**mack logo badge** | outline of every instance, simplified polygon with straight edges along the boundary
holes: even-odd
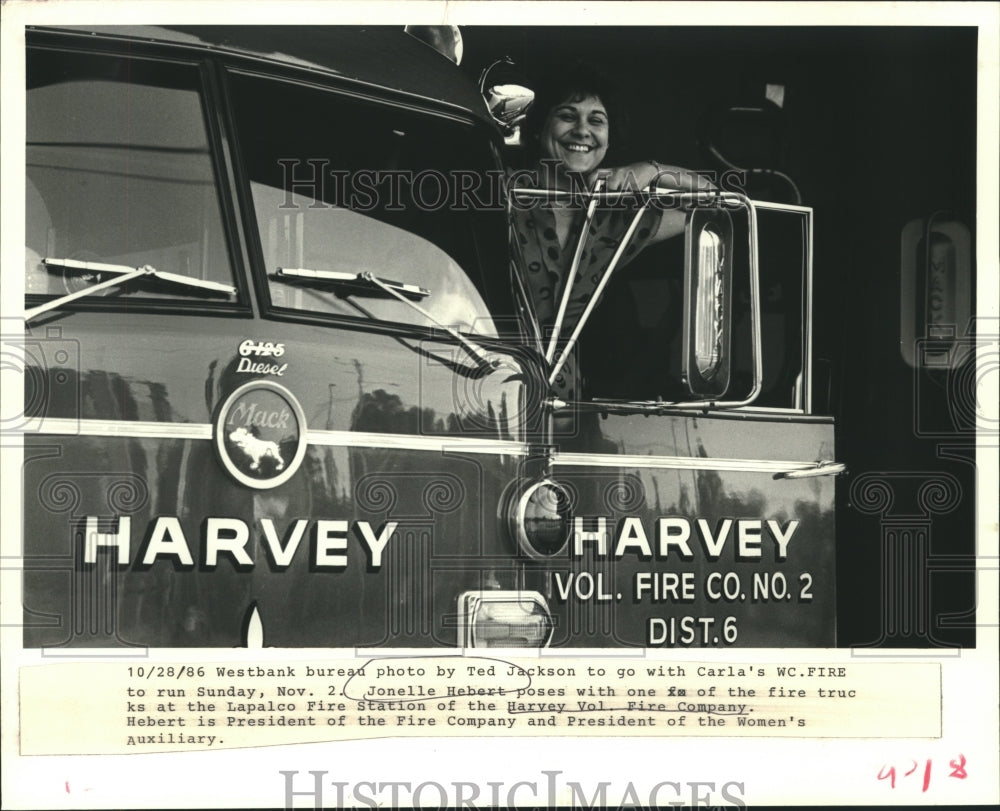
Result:
[[[304,414],[294,395],[282,386],[268,381],[254,381],[239,387],[223,403],[214,422],[214,445],[223,467],[240,483],[258,489],[272,488],[281,485],[294,475],[305,455],[307,444]]]

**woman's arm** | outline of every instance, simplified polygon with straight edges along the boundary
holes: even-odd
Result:
[[[717,187],[705,178],[690,170],[671,165],[662,164],[652,161],[646,161],[608,170],[606,176],[608,190],[641,190],[647,188],[655,181],[657,188],[684,191],[713,191]],[[686,219],[686,212],[678,208],[665,208],[662,213],[659,225],[654,235],[649,240],[650,244],[665,240],[683,232]],[[670,206],[670,198],[661,198],[661,206]]]

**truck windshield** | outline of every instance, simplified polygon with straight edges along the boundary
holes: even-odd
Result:
[[[198,71],[193,66],[141,59],[30,49],[27,56],[26,253],[26,293],[61,297],[88,290],[88,295],[135,298],[202,299],[207,292],[235,302],[236,296],[203,113]],[[114,265],[130,271],[149,265],[157,269],[157,275],[145,273],[125,285],[103,284],[117,276]],[[161,282],[179,276],[192,284]]]
[[[240,149],[250,188],[272,307],[277,309],[381,320],[429,328],[436,324],[486,336],[498,335],[497,316],[511,312],[505,239],[506,227],[501,206],[489,199],[487,171],[493,166],[488,139],[465,125],[402,107],[360,100],[327,90],[236,73],[230,75]],[[359,279],[367,275],[423,291],[419,303],[431,318],[373,285],[334,283],[335,279]],[[317,273],[330,283],[316,283]]]

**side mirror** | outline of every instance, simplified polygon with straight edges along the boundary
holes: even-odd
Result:
[[[491,114],[507,131],[511,131],[520,124],[534,100],[534,91],[520,85],[513,84],[494,85],[485,91],[484,96]]]
[[[685,230],[684,303],[682,365],[683,379],[690,393],[700,399],[723,397],[729,387],[731,365],[733,224],[728,212],[719,208],[694,208],[688,215]]]
[[[485,101],[490,114],[499,125],[508,139],[515,135],[517,129],[534,100],[535,96],[534,91],[516,81],[499,82],[505,77],[509,79],[520,79],[512,70],[514,64],[510,57],[505,56],[494,61],[483,70],[479,80],[479,90]]]

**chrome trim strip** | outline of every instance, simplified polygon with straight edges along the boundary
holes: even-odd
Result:
[[[659,416],[671,415],[676,416],[686,416],[679,413],[681,411],[691,411],[690,404],[679,402],[639,400],[621,400],[606,398],[595,398],[588,401],[577,401],[572,403],[572,407],[581,410],[606,412],[653,413]],[[691,401],[697,409],[706,411],[707,416],[713,417],[726,416],[737,416],[741,414],[770,414],[777,417],[792,416],[812,416],[800,408],[790,408],[766,406],[743,406],[737,409],[727,409],[719,408],[713,411],[706,405],[706,401]],[[570,404],[560,402],[556,409],[568,408]]]
[[[528,446],[519,442],[466,437],[423,437],[405,434],[389,434],[346,431],[306,430],[307,444],[323,446],[365,447],[438,452],[458,452],[480,454],[499,454],[527,456],[529,452]],[[102,436],[171,439],[212,440],[212,425],[205,423],[172,423],[141,421],[48,418],[37,421],[37,427],[22,433],[29,434],[80,436]]]
[[[212,437],[212,426],[207,423],[172,423],[144,421],[51,418],[32,420],[33,429],[21,432],[25,434],[61,435],[72,436],[103,436],[147,438],[210,440]]]
[[[308,430],[306,434],[309,445],[407,450],[442,453],[451,452],[529,456],[529,446],[519,442],[461,437],[421,437],[412,435],[326,430]],[[563,453],[556,451],[551,464],[567,467],[623,467],[649,469],[663,468],[777,473],[812,469],[817,465],[815,461],[768,460],[613,454]],[[25,434],[207,440],[212,439],[212,426],[208,424],[51,418],[40,421],[38,428]]]
[[[798,461],[715,458],[614,454],[556,453],[553,458],[552,466],[579,467],[622,467],[648,469],[664,468],[694,470],[709,470],[739,472],[785,473],[792,471],[812,469],[817,465],[815,461],[804,462]]]
[[[528,445],[519,442],[478,438],[445,436],[437,437],[423,437],[406,434],[393,434],[327,430],[309,430],[306,435],[310,444],[329,446],[386,448],[439,452],[455,452],[489,454],[501,454],[527,456],[529,452]]]

